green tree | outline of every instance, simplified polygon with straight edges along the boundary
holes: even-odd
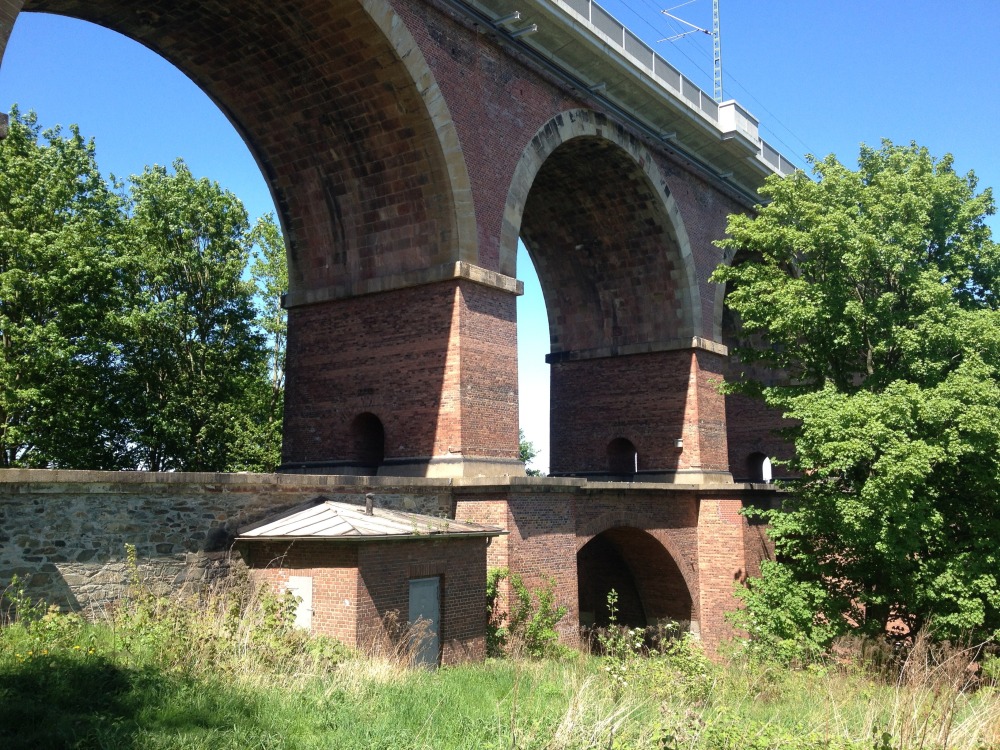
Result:
[[[976,176],[955,174],[951,157],[935,159],[923,148],[885,143],[878,149],[862,147],[857,170],[848,169],[832,157],[811,161],[816,180],[800,172],[785,179],[769,178],[761,192],[770,202],[751,216],[730,216],[724,248],[731,264],[717,269],[712,280],[727,283],[727,304],[738,320],[742,339],[734,352],[749,376],[732,388],[759,395],[789,418],[788,434],[796,450],[790,467],[799,475],[782,510],[768,515],[781,569],[749,583],[748,610],[761,601],[771,608],[782,597],[813,604],[818,616],[813,622],[824,641],[850,620],[869,632],[882,632],[895,617],[918,629],[931,619],[941,635],[1000,629],[1000,323],[996,291],[1000,256],[983,219],[995,211],[990,191],[977,192]],[[752,378],[760,364],[778,375],[766,383]],[[747,611],[759,626],[768,613]]]
[[[243,278],[253,242],[245,209],[235,196],[207,178],[196,179],[182,160],[177,160],[172,173],[158,165],[131,179],[130,235],[138,250],[138,298],[128,321],[130,337],[125,350],[132,421],[130,438],[138,466],[149,470],[224,470],[240,460],[233,452],[247,408],[254,408],[252,393],[266,375],[267,352],[262,334],[255,328],[254,283]]]
[[[65,135],[58,128],[42,132],[33,113],[22,116],[15,106],[11,113],[9,134],[0,144],[0,466],[121,468],[128,460],[122,433],[123,413],[114,395],[119,387],[120,334],[128,265],[121,219],[121,199],[102,177],[97,166],[93,142],[85,142],[75,126]]]
[[[250,272],[254,284],[257,312],[256,327],[265,334],[268,354],[264,377],[256,379],[247,393],[246,406],[241,416],[242,426],[237,436],[228,470],[273,471],[280,462],[282,420],[284,400],[284,374],[287,331],[287,314],[281,302],[288,285],[287,264],[283,239],[273,214],[258,219],[249,236],[254,249]]]
[[[519,460],[523,462],[526,466],[537,456],[539,452],[531,441],[526,439],[523,429],[519,430]],[[529,476],[541,476],[541,470],[526,468],[526,474]]]

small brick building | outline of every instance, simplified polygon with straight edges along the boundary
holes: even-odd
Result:
[[[492,538],[505,532],[498,528],[425,515],[321,499],[241,530],[236,542],[255,578],[269,583],[276,591],[290,590],[301,599],[297,612],[298,625],[336,638],[348,646],[376,650],[391,645],[396,625],[405,627],[408,622],[425,621],[415,655],[418,662],[451,664],[482,659],[485,654],[486,603],[485,598],[487,548]]]

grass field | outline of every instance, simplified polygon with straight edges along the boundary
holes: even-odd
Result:
[[[874,666],[860,645],[847,650],[837,662],[795,669],[734,657],[715,664],[705,659],[694,642],[678,640],[663,654],[611,658],[577,654],[546,660],[503,659],[431,672],[409,668],[404,649],[375,654],[352,654],[329,640],[309,638],[289,627],[289,603],[239,585],[200,599],[161,599],[140,591],[97,624],[42,608],[12,593],[22,615],[0,629],[0,748],[403,748],[650,748],[703,750],[953,748],[1000,748],[1000,695],[995,687],[982,684],[969,669],[969,651],[918,644],[905,662]]]

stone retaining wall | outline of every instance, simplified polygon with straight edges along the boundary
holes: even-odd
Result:
[[[410,480],[401,488],[398,479],[280,475],[0,470],[0,590],[16,575],[27,582],[30,595],[73,609],[91,612],[117,597],[126,583],[126,544],[135,545],[141,577],[155,587],[174,590],[190,585],[195,586],[228,568],[230,547],[239,528],[322,496],[363,505],[366,491],[375,493],[377,505],[437,515],[451,512],[451,499],[447,482]]]

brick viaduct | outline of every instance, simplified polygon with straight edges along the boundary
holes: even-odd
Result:
[[[727,355],[723,289],[706,280],[724,257],[712,243],[723,235],[727,214],[751,209],[763,177],[792,167],[757,134],[757,122],[735,102],[716,103],[590,0],[147,0],[0,0],[0,56],[19,11],[42,11],[81,18],[123,33],[172,61],[219,105],[249,145],[272,192],[286,237],[289,263],[287,388],[282,472],[452,479],[457,514],[503,524],[512,534],[490,548],[494,563],[508,563],[532,581],[553,574],[578,620],[601,619],[600,601],[609,586],[619,588],[628,618],[638,623],[668,617],[697,621],[710,644],[721,638],[733,580],[754,569],[761,545],[737,511],[763,492],[749,484],[764,456],[782,452],[766,415],[751,404],[719,394],[718,383],[739,373]],[[551,338],[551,472],[571,480],[504,481],[525,472],[518,457],[516,250],[519,237],[526,244],[544,290]],[[470,490],[487,482],[506,490]]]

